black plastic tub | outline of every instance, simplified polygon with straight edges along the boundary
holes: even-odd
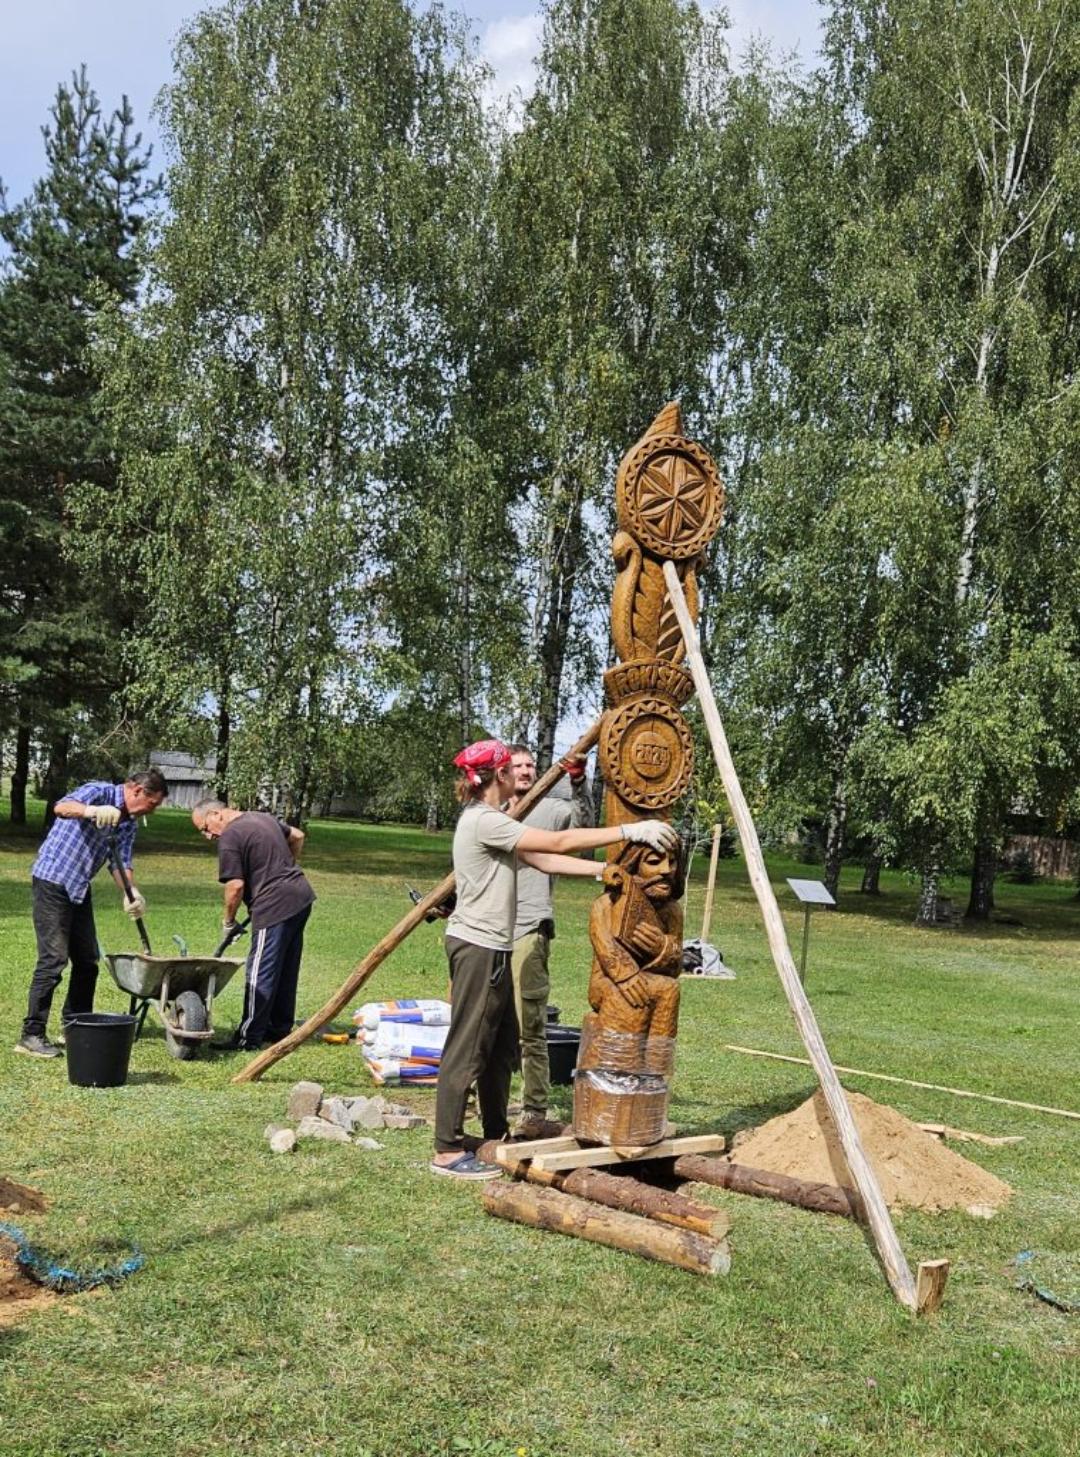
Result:
[[[553,1085],[567,1085],[571,1084],[577,1060],[581,1038],[581,1029],[554,1024],[549,1024],[547,1028],[548,1057],[551,1081]]]
[[[548,1024],[558,1023],[561,1010],[559,1007],[550,1004],[546,1004],[546,1020]]]
[[[131,1050],[138,1020],[134,1015],[107,1013],[80,1013],[67,1022],[64,1029],[69,1084],[87,1087],[117,1087],[126,1084]]]

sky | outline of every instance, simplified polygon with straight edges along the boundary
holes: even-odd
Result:
[[[85,61],[90,81],[108,111],[127,93],[144,138],[154,141],[158,132],[149,114],[154,97],[171,74],[171,43],[184,22],[207,6],[198,0],[21,0],[3,0],[3,45],[0,49],[0,177],[12,203],[24,197],[45,165],[41,132],[58,83]],[[527,93],[541,28],[536,6],[528,0],[452,0],[447,8],[461,8],[472,17],[480,48],[496,72],[496,86],[504,92],[516,87]],[[736,54],[753,35],[763,35],[784,51],[796,48],[804,61],[810,61],[817,47],[819,15],[816,0],[725,0],[733,24],[732,43]]]

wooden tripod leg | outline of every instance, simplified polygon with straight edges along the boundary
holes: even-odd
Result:
[[[367,955],[326,1003],[300,1026],[271,1047],[263,1050],[231,1080],[235,1085],[257,1080],[267,1069],[299,1047],[323,1026],[334,1019],[381,964],[455,887],[455,877],[452,873],[414,907]],[[522,819],[548,794],[565,772],[557,762],[536,783],[514,808],[511,818]],[[567,757],[587,755],[599,738],[600,724],[598,720],[575,744]]]
[[[675,565],[666,561],[663,570],[670,600],[674,608],[686,646],[687,662],[692,674],[721,778],[740,836],[750,878],[762,913],[772,956],[784,990],[839,1135],[844,1155],[862,1201],[875,1244],[890,1285],[899,1302],[914,1312],[919,1308],[916,1286],[876,1178],[863,1149],[856,1125],[794,964],[781,914],[767,873],[756,830],[737,775],[701,652],[697,632],[689,612]]]

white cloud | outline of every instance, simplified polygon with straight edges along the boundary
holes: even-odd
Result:
[[[518,16],[505,16],[490,22],[482,30],[480,36],[481,53],[492,69],[493,75],[487,89],[489,102],[527,98],[535,87],[536,59],[539,52],[542,32],[542,17],[538,11]]]

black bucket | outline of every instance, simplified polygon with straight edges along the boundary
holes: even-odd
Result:
[[[64,1029],[69,1084],[87,1087],[117,1087],[126,1084],[131,1050],[138,1020],[134,1015],[103,1013],[79,1013],[66,1023]]]
[[[553,1085],[567,1085],[571,1084],[577,1060],[581,1039],[581,1029],[553,1024],[547,1026],[547,1042],[550,1077]]]

